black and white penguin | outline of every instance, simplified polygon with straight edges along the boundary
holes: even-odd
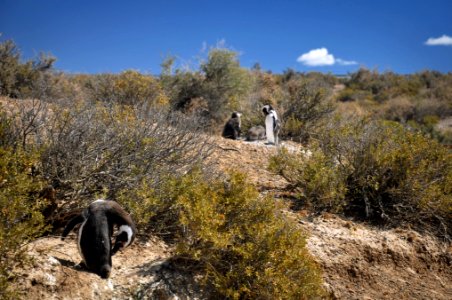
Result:
[[[278,145],[278,136],[281,125],[276,112],[271,105],[265,105],[262,110],[265,116],[265,121],[266,133],[267,141],[269,144],[273,144]]]
[[[61,237],[62,241],[76,225],[82,223],[78,233],[78,248],[84,263],[87,268],[104,278],[109,278],[112,265],[112,261],[111,257],[118,251],[128,246],[133,242],[136,232],[136,228],[130,216],[117,202],[108,200],[99,199],[93,202],[78,215],[68,222]],[[118,227],[118,231],[116,237],[114,246],[112,248],[111,238],[113,234],[114,225]]]
[[[224,127],[222,135],[224,138],[228,138],[233,139],[235,140],[239,138],[241,133],[241,120],[240,118],[242,114],[238,112],[233,112],[230,119],[227,122]]]

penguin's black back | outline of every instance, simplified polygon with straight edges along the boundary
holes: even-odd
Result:
[[[226,138],[234,139],[234,140],[239,138],[241,133],[241,125],[240,114],[236,112],[233,112],[231,117],[227,122],[224,127],[222,134],[223,137]]]
[[[135,238],[136,228],[132,219],[120,205],[114,201],[100,199],[91,203],[89,207],[84,210],[67,224],[62,234],[63,240],[76,225],[82,223],[79,230],[78,239],[79,250],[81,254],[86,267],[104,278],[108,278],[112,267],[112,255],[131,244]],[[113,248],[111,240],[114,225],[119,227],[114,247]]]
[[[85,222],[82,226],[79,237],[80,249],[84,258],[85,263],[89,269],[93,270],[103,277],[108,277],[112,265],[111,256],[111,238],[113,231],[113,224],[109,220],[105,206],[107,205],[106,201],[96,201],[91,204],[88,209],[88,216]]]

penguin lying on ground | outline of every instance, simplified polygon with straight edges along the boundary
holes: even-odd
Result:
[[[233,139],[235,140],[239,138],[241,133],[241,120],[240,118],[242,114],[237,112],[233,112],[230,119],[227,122],[224,127],[222,135],[224,138],[228,138]]]
[[[271,105],[265,105],[262,110],[265,116],[266,135],[268,144],[273,144],[278,145],[278,135],[280,130],[281,124],[279,120],[276,112]]]
[[[63,240],[68,234],[77,224],[82,223],[78,233],[78,247],[84,263],[87,268],[104,278],[109,278],[112,265],[112,261],[111,257],[118,251],[128,246],[133,242],[136,232],[136,228],[131,218],[121,206],[117,202],[108,200],[99,199],[93,202],[80,214],[75,217],[68,223],[63,232],[61,239]],[[119,228],[113,248],[111,241],[114,225]]]
[[[265,139],[265,129],[263,126],[259,125],[258,126],[254,126],[249,129],[247,135],[246,140],[249,141],[256,141]]]

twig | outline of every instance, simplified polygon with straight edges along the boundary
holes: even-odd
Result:
[[[217,145],[217,147],[225,151],[235,151],[239,152],[241,151],[235,148],[225,148],[219,145]]]

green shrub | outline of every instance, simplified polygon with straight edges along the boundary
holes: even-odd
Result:
[[[11,96],[9,97],[16,98],[35,97],[37,93],[42,92],[40,84],[44,75],[51,69],[56,59],[50,55],[48,55],[41,53],[39,57],[34,60],[30,60],[25,62],[21,62],[21,55],[19,50],[12,40],[7,40],[0,43],[0,95]]]
[[[132,209],[135,218],[146,218],[137,222],[144,225],[151,219],[151,228],[166,229],[165,235],[171,232],[176,241],[177,254],[180,259],[190,264],[191,268],[200,270],[205,284],[213,293],[212,298],[243,299],[299,299],[319,297],[323,295],[320,271],[308,253],[304,235],[294,223],[286,219],[281,212],[282,208],[269,197],[261,198],[254,187],[246,183],[246,178],[240,174],[232,174],[227,182],[205,180],[199,171],[194,171],[178,179],[167,180],[162,191],[147,190],[146,184],[143,191],[125,192],[119,199]]]
[[[15,278],[14,277],[13,269],[18,266],[27,262],[25,252],[24,244],[42,234],[46,228],[44,219],[40,211],[45,205],[44,200],[38,197],[39,193],[43,186],[43,182],[31,177],[29,173],[32,162],[36,160],[36,158],[17,149],[13,150],[7,147],[0,147],[0,298],[5,299],[17,299],[18,292],[10,287]]]
[[[238,57],[238,53],[222,47],[216,47],[209,51],[207,60],[201,63],[200,68],[205,77],[203,84],[203,95],[207,102],[210,117],[217,122],[221,122],[230,115],[230,111],[239,110],[243,101],[250,91],[251,85],[251,75],[249,71],[241,67]]]
[[[296,192],[296,196],[301,202],[297,206],[308,207],[318,211],[326,210],[330,211],[341,212],[345,202],[344,200],[346,189],[344,181],[339,175],[340,171],[338,166],[318,148],[314,150],[311,154],[303,153],[302,155],[288,152],[284,147],[279,154],[271,158],[269,166],[270,170],[283,176],[287,181],[291,183],[291,188]]]
[[[307,202],[314,202],[313,206],[354,215],[374,223],[396,226],[410,224],[422,229],[429,229],[450,239],[452,232],[452,191],[450,185],[452,177],[452,156],[445,147],[419,133],[407,130],[397,123],[365,121],[346,122],[335,120],[326,128],[318,148],[314,147],[314,154],[311,158],[283,157],[281,153],[273,161],[280,166],[278,171],[287,177],[294,187],[302,188],[304,197],[311,195]],[[322,200],[336,197],[334,201],[329,201],[326,206]],[[297,176],[286,176],[293,173]]]
[[[356,90],[370,92],[374,100],[381,103],[389,99],[405,95],[406,96],[413,96],[419,93],[422,86],[422,81],[417,76],[403,75],[399,75],[392,72],[386,72],[379,74],[377,70],[371,71],[362,67],[356,72],[351,74],[349,80],[345,82],[347,87]]]
[[[160,84],[155,78],[150,75],[144,75],[134,70],[127,70],[118,75],[114,82],[115,99],[118,99],[119,103],[126,104],[142,104],[147,102],[150,104],[160,106],[166,106],[169,102],[169,101]]]
[[[305,143],[311,136],[320,122],[330,113],[334,110],[334,104],[329,94],[331,91],[329,87],[320,85],[301,79],[296,80],[294,79],[287,83],[287,87],[289,94],[289,99],[284,105],[282,119],[284,123],[281,132],[283,136],[292,138]]]
[[[340,91],[336,97],[338,101],[345,102],[353,101],[356,100],[355,91],[349,88],[346,88],[341,91]]]

